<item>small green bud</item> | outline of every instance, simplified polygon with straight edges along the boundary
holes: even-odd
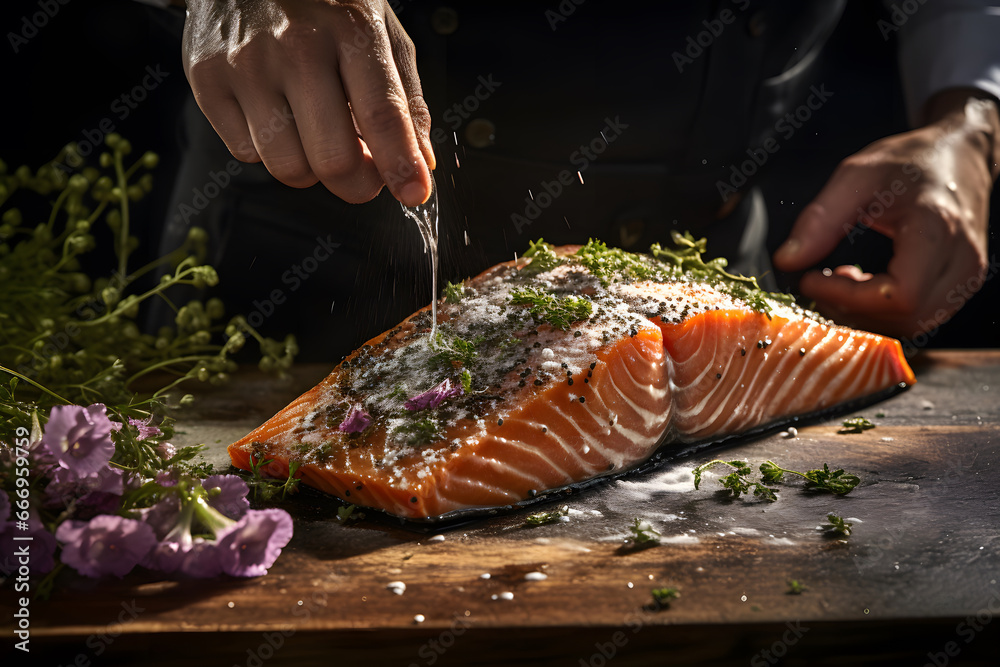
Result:
[[[143,191],[147,193],[151,191],[153,186],[153,179],[151,174],[146,174],[141,176],[138,182],[139,187],[141,187]]]
[[[20,210],[15,208],[12,208],[3,213],[2,220],[5,223],[16,227],[22,223],[22,216]]]
[[[155,168],[158,164],[159,160],[159,156],[155,153],[151,151],[148,151],[141,157],[143,166],[147,169],[151,169]]]
[[[21,184],[25,184],[29,182],[32,178],[32,174],[30,169],[26,165],[22,165],[15,171],[14,176]]]
[[[204,382],[208,381],[210,377],[209,372],[207,368],[202,367],[197,370],[196,376],[199,381]]]
[[[195,399],[194,395],[190,394],[185,394],[180,400],[180,406],[189,406],[194,403]]]
[[[113,182],[111,178],[107,176],[100,176],[94,184],[95,191],[96,190],[106,191],[111,189],[113,185]]]
[[[137,185],[128,186],[126,191],[128,196],[131,201],[137,201],[141,199],[145,193],[141,187]]]
[[[258,363],[258,366],[261,371],[267,373],[274,371],[274,359],[268,356],[264,356]]]
[[[68,185],[68,189],[72,192],[81,193],[87,190],[89,186],[88,180],[82,174],[74,174],[69,178]]]
[[[210,298],[205,305],[206,312],[211,319],[219,319],[223,317],[225,312],[225,308],[221,299],[215,298]]]
[[[101,291],[101,298],[109,308],[115,306],[118,302],[120,298],[120,293],[117,288],[108,286]]]
[[[108,168],[113,165],[113,158],[110,154],[106,152],[102,152],[99,157],[99,163],[101,167]]]
[[[118,202],[122,200],[124,192],[118,187],[113,187],[109,193],[111,201]]]
[[[51,240],[51,233],[46,224],[40,224],[36,226],[33,234],[35,239],[43,243],[45,243]]]
[[[127,155],[131,153],[132,147],[129,141],[125,139],[121,139],[116,147],[116,151],[123,155]]]
[[[105,138],[105,144],[110,148],[115,149],[119,144],[122,140],[121,135],[113,132],[106,135]]]
[[[100,178],[100,171],[90,165],[82,170],[82,176],[86,179],[88,183],[93,184]]]

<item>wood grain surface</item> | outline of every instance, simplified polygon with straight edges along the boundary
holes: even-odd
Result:
[[[66,574],[50,600],[32,602],[32,663],[38,665],[185,664],[266,666],[292,664],[371,665],[628,665],[632,664],[851,665],[1000,665],[1000,351],[931,352],[913,359],[919,382],[912,389],[860,412],[878,426],[861,434],[837,434],[840,418],[799,426],[796,438],[774,433],[663,459],[657,467],[561,496],[540,507],[500,513],[446,526],[415,526],[369,512],[365,519],[345,526],[335,519],[340,502],[307,490],[280,504],[296,517],[296,535],[267,576],[256,579],[163,581],[148,573],[97,582]],[[284,385],[248,373],[226,388],[206,393],[190,413],[180,415],[178,444],[210,444],[209,458],[225,469],[224,446],[252,429],[324,375],[326,368],[303,367]],[[714,475],[695,492],[690,469],[718,454],[758,464],[768,458],[800,471],[829,464],[859,475],[863,483],[845,498],[809,492],[794,480],[785,484],[776,503],[722,498]],[[638,516],[662,533],[662,545],[640,550],[622,548],[628,525]],[[523,527],[527,513],[566,505],[570,521],[533,528]],[[854,533],[844,541],[819,529],[829,511],[854,520]],[[10,625],[13,595],[9,583],[3,588],[4,652],[15,657]],[[650,590],[662,586],[677,587],[681,596],[665,609],[654,610]],[[801,594],[788,593],[791,578],[806,586]],[[386,587],[397,580],[407,585],[401,596]]]

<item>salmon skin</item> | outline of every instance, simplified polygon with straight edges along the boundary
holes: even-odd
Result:
[[[884,393],[916,382],[896,340],[839,326],[794,304],[790,297],[761,291],[754,280],[726,273],[724,260],[703,261],[704,241],[675,234],[673,248],[652,247],[650,255],[626,253],[598,242],[555,248],[539,240],[522,259],[500,264],[457,286],[449,286],[439,306],[437,335],[431,340],[429,306],[352,352],[320,383],[228,449],[233,465],[248,471],[256,461],[262,474],[285,479],[292,461],[302,482],[352,503],[410,519],[427,519],[515,504],[551,490],[636,468],[663,446],[713,442]]]

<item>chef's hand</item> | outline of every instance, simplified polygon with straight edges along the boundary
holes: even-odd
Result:
[[[359,203],[373,199],[385,184],[403,204],[418,205],[430,195],[430,171],[435,165],[429,136],[430,118],[417,73],[412,43],[385,0],[188,0],[183,43],[184,68],[197,102],[234,157],[245,162],[263,162],[273,177],[290,186],[304,188],[321,181],[329,190],[348,202]]]
[[[843,237],[862,244],[871,229],[893,239],[894,252],[886,273],[872,275],[850,265],[805,273],[799,286],[802,294],[815,300],[819,309],[837,322],[909,339],[932,330],[957,312],[986,279],[989,199],[1000,156],[1000,124],[995,103],[977,90],[953,89],[933,97],[926,108],[929,124],[910,132],[883,138],[843,161],[814,201],[802,211],[785,243],[774,254],[775,267],[795,272],[815,265],[832,251]]]

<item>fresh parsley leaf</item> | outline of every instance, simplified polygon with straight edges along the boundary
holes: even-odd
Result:
[[[794,595],[800,595],[806,588],[800,581],[793,579],[787,581],[788,589],[785,594]]]
[[[445,302],[455,304],[459,303],[465,295],[464,281],[457,284],[454,284],[448,281],[444,289]]]
[[[679,598],[680,594],[677,588],[671,587],[663,587],[659,588],[655,588],[651,590],[654,606],[657,609],[662,609],[669,608],[671,602]]]
[[[831,513],[827,515],[828,523],[823,527],[830,533],[838,533],[848,537],[851,535],[852,531],[853,522],[848,522],[836,514]]]
[[[759,470],[762,476],[763,483],[768,484],[777,484],[783,482],[784,470],[771,461],[767,460],[759,466]]]
[[[845,473],[842,468],[831,472],[825,462],[823,468],[809,471],[801,475],[807,479],[806,489],[824,490],[829,491],[837,495],[845,495],[855,488],[861,482],[860,478],[852,474]]]
[[[843,427],[837,431],[840,434],[844,434],[861,433],[865,430],[873,429],[875,426],[871,421],[863,417],[856,417],[854,418],[843,420]]]

